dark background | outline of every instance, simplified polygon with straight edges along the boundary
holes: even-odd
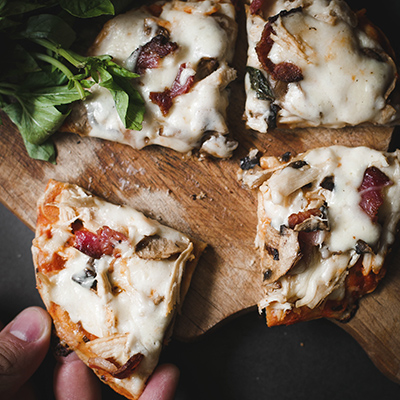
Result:
[[[400,385],[393,383],[378,370],[355,340],[338,326],[326,320],[313,321],[286,327],[267,328],[262,317],[255,310],[226,322],[194,343],[183,343],[173,340],[162,354],[161,362],[174,362],[181,370],[181,377],[176,400],[205,400],[222,399],[239,400],[270,399],[278,400],[291,399],[370,400],[400,399]],[[33,266],[30,249],[33,233],[8,210],[0,204],[0,318],[6,323],[25,307],[32,305],[43,305],[35,287]],[[399,21],[400,17],[400,0],[386,0],[376,1],[348,0],[353,9],[366,8],[370,19],[382,28],[391,41],[396,53],[400,55]],[[36,375],[44,399],[51,399],[51,389],[53,360],[50,354]],[[123,399],[104,386],[104,400]],[[394,133],[394,146],[398,141],[398,132]]]

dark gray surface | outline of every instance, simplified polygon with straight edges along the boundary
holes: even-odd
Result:
[[[400,398],[400,386],[387,379],[373,364],[359,345],[345,332],[329,321],[321,320],[285,327],[267,328],[263,318],[254,311],[231,320],[194,343],[183,343],[173,340],[162,354],[161,362],[174,362],[181,370],[181,377],[176,400],[239,400],[272,399],[276,400],[293,399],[302,400],[325,399],[380,400]],[[35,288],[34,273],[30,250],[33,233],[4,207],[0,204],[0,252],[1,256],[0,305],[0,315],[3,322],[7,322],[26,306],[43,304]],[[51,399],[53,359],[50,354],[35,377],[43,399]],[[115,400],[123,398],[104,386],[103,400]]]

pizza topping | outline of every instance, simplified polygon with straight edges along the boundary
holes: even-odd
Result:
[[[332,176],[328,176],[324,178],[320,184],[321,187],[327,190],[332,191],[333,191],[335,185],[334,184],[334,177]]]
[[[260,13],[265,2],[265,0],[253,0],[250,5],[250,13],[252,14],[256,14]]]
[[[135,70],[138,74],[142,75],[146,69],[152,69],[158,67],[161,59],[165,57],[171,53],[177,50],[178,46],[176,42],[170,42],[168,37],[164,34],[159,34],[152,38],[149,42],[142,46],[137,49],[138,54],[137,55]]]
[[[87,266],[83,271],[76,273],[72,275],[71,279],[75,282],[86,288],[94,290],[98,289],[97,288],[97,283],[96,276],[97,274],[95,268],[92,266]]]
[[[289,163],[289,167],[296,169],[299,169],[303,167],[308,165],[308,163],[306,161],[302,160],[299,160],[295,161],[290,164]]]
[[[95,233],[89,231],[85,229],[79,230],[75,232],[75,240],[74,247],[78,250],[92,258],[97,259],[101,258],[104,255],[112,255],[116,244],[127,240],[127,237],[123,234],[112,229],[106,226],[104,226]]]
[[[158,235],[144,237],[136,246],[135,250],[137,255],[143,259],[154,260],[158,260],[167,259],[183,251],[187,247],[187,243],[179,242],[173,242],[161,237]]]
[[[374,253],[371,247],[364,241],[360,239],[360,240],[357,241],[355,248],[357,254]]]
[[[199,81],[210,75],[212,73],[217,70],[219,66],[219,62],[216,58],[204,57],[198,62],[195,78],[196,81]]]
[[[304,79],[301,68],[292,63],[288,62],[283,62],[276,65],[272,71],[272,75],[275,80],[285,82],[287,83],[300,81]]]
[[[260,159],[258,155],[258,150],[254,149],[250,151],[248,155],[240,160],[240,169],[246,171],[252,169],[257,166],[260,166]]]
[[[323,206],[319,208],[310,209],[305,211],[301,211],[295,214],[291,214],[288,219],[289,228],[299,231],[312,232],[318,230],[328,230],[329,228],[328,221],[326,213],[326,206]]]
[[[259,60],[264,69],[269,72],[272,78],[277,81],[286,82],[284,83],[298,82],[304,79],[303,74],[300,67],[296,66],[294,63],[285,61],[276,64],[268,57],[274,43],[274,39],[270,36],[275,34],[274,28],[271,25],[280,17],[286,16],[296,12],[302,11],[302,8],[296,8],[289,11],[283,11],[274,17],[270,18],[268,22],[265,26],[260,40],[256,46],[255,50]]]
[[[151,5],[146,5],[145,8],[150,14],[156,17],[158,17],[161,15],[162,11],[162,6],[158,4],[149,4]]]
[[[285,152],[280,158],[282,162],[289,162],[292,156],[291,152],[287,151],[289,152]]]
[[[255,91],[257,98],[261,100],[266,100],[273,101],[275,98],[274,94],[267,79],[264,75],[261,70],[251,67],[247,66],[246,71],[249,75],[251,88]]]
[[[364,276],[363,269],[363,259],[364,258],[360,257],[357,262],[349,271],[349,273],[346,279],[346,285],[348,296],[352,296],[354,300],[362,296],[373,291],[375,289],[385,273],[385,268],[382,268],[379,272],[375,273],[370,273]]]
[[[274,229],[268,224],[265,228],[265,238],[263,248],[263,263],[262,267],[263,271],[263,280],[264,284],[272,282],[284,275],[292,268],[301,256],[298,238],[298,233],[293,230],[286,227],[282,226],[279,232]],[[271,269],[271,264],[274,267]]]
[[[173,104],[173,99],[178,96],[187,93],[190,89],[194,82],[194,71],[186,68],[186,63],[181,64],[177,75],[172,85],[171,89],[166,89],[162,92],[150,92],[149,96],[151,101],[159,106],[163,115],[167,115],[169,111]],[[186,72],[189,70],[189,73]]]
[[[144,355],[140,353],[137,353],[128,359],[128,360],[125,364],[120,367],[115,371],[110,374],[119,379],[123,379],[128,377],[128,376],[134,372],[134,371],[139,365],[144,357]]]
[[[366,169],[364,175],[363,180],[358,190],[360,192],[361,198],[360,206],[369,217],[375,222],[377,221],[377,214],[380,207],[383,203],[383,189],[388,186],[392,185],[394,183],[381,171],[375,167],[370,167]]]
[[[135,370],[140,364],[145,355],[138,353],[130,357],[125,364],[119,367],[113,362],[109,360],[102,357],[93,357],[88,360],[88,364],[90,368],[103,370],[107,372],[114,377],[118,379],[124,379],[129,377]]]
[[[268,125],[271,129],[275,129],[277,126],[277,119],[280,108],[278,105],[273,103],[274,104],[271,104],[269,111],[268,121]]]

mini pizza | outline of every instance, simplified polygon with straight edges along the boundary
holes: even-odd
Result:
[[[264,297],[259,303],[260,311],[265,310],[268,326],[287,324],[323,317],[333,318],[344,321],[350,318],[356,310],[358,299],[374,290],[385,273],[384,259],[394,241],[400,214],[400,152],[385,153],[365,147],[354,147],[333,146],[310,150],[295,157],[286,152],[281,158],[264,156],[259,159],[253,150],[242,163],[241,178],[247,186],[258,189],[258,222],[256,244],[260,251],[262,279]]]
[[[395,102],[391,98],[396,84],[397,72],[389,42],[377,27],[373,26],[367,19],[364,11],[354,13],[343,0],[253,0],[246,8],[247,17],[248,49],[247,71],[245,77],[246,100],[244,117],[249,128],[264,133],[276,127],[287,128],[322,127],[337,128],[367,124],[389,125],[398,118]]]
[[[78,355],[101,379],[119,393],[130,399],[137,399],[143,390],[147,380],[157,364],[161,348],[171,333],[175,315],[187,291],[195,265],[204,246],[191,240],[185,235],[146,217],[134,209],[109,203],[74,185],[51,180],[38,204],[38,216],[36,234],[32,248],[38,290],[54,322],[56,332],[62,344],[75,351]]]
[[[71,117],[63,129],[82,135],[97,137],[127,144],[138,149],[151,145],[160,145],[186,154],[197,148],[203,154],[207,154],[220,158],[229,158],[237,145],[235,141],[227,138],[229,132],[225,121],[228,102],[228,84],[236,78],[236,71],[228,65],[233,58],[237,33],[237,24],[235,20],[235,10],[230,0],[186,1],[161,2],[122,14],[107,22],[89,51],[93,55],[110,54],[116,63],[141,76],[132,82],[145,101],[145,114],[141,131],[126,130],[114,106],[114,101],[108,90],[96,85],[92,88],[92,95],[73,110]]]

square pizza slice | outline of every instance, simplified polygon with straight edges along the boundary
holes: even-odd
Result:
[[[398,118],[398,109],[394,97],[397,73],[393,52],[387,39],[380,30],[368,20],[364,11],[354,13],[344,0],[254,0],[246,6],[248,42],[248,56],[245,80],[246,101],[244,117],[249,128],[264,133],[276,127],[286,128],[319,127],[337,128],[367,124],[390,125]]]
[[[400,152],[386,153],[364,147],[331,146],[313,149],[294,157],[287,153],[281,157],[265,156],[258,159],[255,153],[248,155],[253,160],[249,165],[249,159],[241,172],[243,183],[258,190],[258,223],[256,241],[261,259],[262,281],[264,296],[259,303],[259,310],[266,310],[267,324],[271,326],[324,317],[346,320],[353,315],[360,297],[373,291],[385,274],[385,259],[394,241],[400,216]]]
[[[131,81],[145,102],[145,112],[141,130],[130,130],[125,128],[115,108],[113,97],[107,89],[97,84],[91,88],[92,94],[74,109],[70,118],[62,129],[83,135],[97,137],[127,144],[138,149],[151,145],[160,145],[186,154],[194,150],[220,158],[229,158],[238,144],[228,137],[229,132],[226,122],[226,111],[228,104],[228,84],[236,78],[236,71],[230,65],[234,55],[237,30],[234,7],[229,0],[191,1],[174,1],[160,2],[121,14],[107,22],[90,49],[90,55],[111,55],[116,63],[141,76]]]

